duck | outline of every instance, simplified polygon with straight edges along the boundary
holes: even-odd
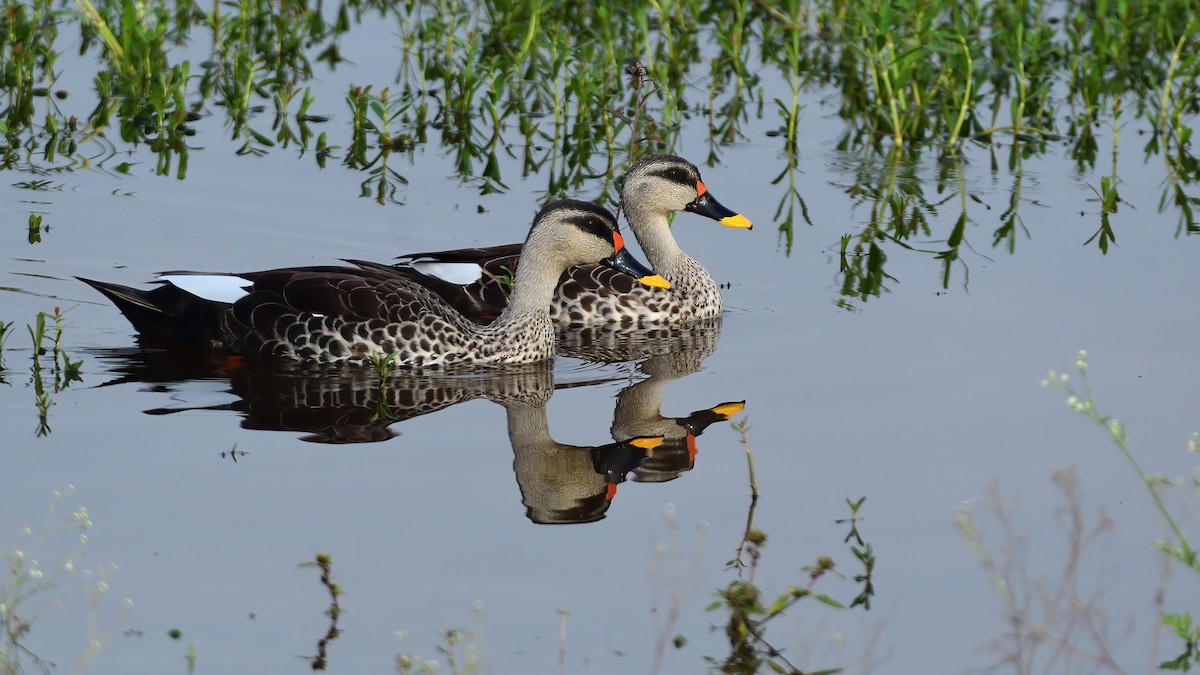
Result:
[[[698,167],[681,157],[670,155],[646,155],[632,165],[624,178],[619,204],[655,275],[667,281],[670,288],[646,283],[611,268],[591,264],[574,267],[562,275],[550,306],[551,319],[561,328],[598,324],[651,324],[685,322],[719,317],[725,308],[716,283],[700,263],[683,252],[670,231],[670,216],[679,210],[706,216],[728,227],[751,229],[751,220],[721,204],[703,182]],[[483,325],[497,318],[509,301],[511,285],[523,246],[516,244],[405,254],[390,268],[437,293],[467,317]]]
[[[227,350],[235,354],[326,363],[366,363],[383,357],[402,369],[530,363],[553,357],[556,332],[548,311],[560,277],[570,267],[592,263],[637,274],[612,213],[603,206],[581,200],[557,200],[537,212],[521,252],[508,304],[493,323],[482,327],[469,320],[432,291],[402,275],[374,268],[328,266],[288,268],[238,274],[162,273],[159,286],[149,291],[78,277],[113,302],[143,339]],[[652,275],[639,283],[669,286],[667,281]]]

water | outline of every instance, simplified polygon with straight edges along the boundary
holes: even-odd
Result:
[[[333,671],[382,672],[399,652],[434,657],[442,630],[464,626],[491,672],[539,672],[567,672],[649,672],[660,640],[686,635],[685,648],[666,647],[662,672],[695,672],[726,653],[720,613],[704,613],[712,591],[736,578],[725,566],[739,546],[750,503],[742,441],[727,423],[715,423],[697,440],[694,466],[666,482],[627,481],[590,524],[547,526],[530,521],[549,502],[596,496],[598,474],[547,468],[509,429],[546,424],[552,442],[588,448],[612,443],[616,398],[648,376],[634,363],[595,364],[568,357],[525,375],[537,401],[505,406],[480,397],[372,430],[373,443],[310,443],[331,426],[304,428],[282,392],[343,387],[342,401],[371,390],[351,376],[286,373],[260,380],[222,362],[164,371],[137,351],[124,318],[72,275],[139,285],[164,269],[246,270],[514,241],[522,238],[545,184],[506,163],[507,193],[484,196],[453,178],[452,160],[431,144],[414,151],[399,206],[359,198],[360,175],[278,151],[264,157],[235,157],[215,121],[200,125],[186,180],[153,177],[143,153],[129,177],[99,170],[54,175],[48,192],[0,186],[11,215],[3,234],[2,320],[14,322],[0,395],[5,457],[0,527],[58,522],[40,515],[52,491],[73,483],[94,524],[82,564],[117,563],[102,609],[109,642],[86,670],[97,673],[177,672],[193,640],[199,668],[212,672],[303,672],[328,628],[328,596],[316,569],[297,567],[320,551],[330,553],[344,611],[327,655]],[[1039,384],[1048,369],[1070,370],[1078,348],[1089,349],[1093,386],[1103,407],[1123,420],[1143,468],[1175,477],[1195,469],[1183,443],[1195,429],[1195,240],[1175,237],[1177,212],[1157,210],[1163,174],[1134,133],[1124,133],[1116,164],[1124,202],[1113,218],[1118,241],[1106,256],[1086,242],[1099,222],[1095,171],[1080,172],[1064,150],[1024,160],[1020,233],[1013,256],[990,245],[1013,182],[1004,148],[966,147],[963,180],[973,194],[963,260],[944,289],[940,260],[890,245],[884,294],[840,308],[839,237],[858,232],[870,212],[846,193],[863,158],[834,148],[841,126],[812,101],[803,116],[798,174],[813,225],[799,225],[788,256],[771,222],[782,188],[769,183],[785,165],[773,119],[749,119],[743,141],[720,149],[721,164],[702,167],[706,183],[722,202],[754,220],[754,231],[731,231],[683,213],[674,228],[681,245],[723,283],[728,313],[698,350],[673,349],[679,361],[658,372],[663,416],[674,417],[743,399],[761,495],[752,522],[770,536],[756,581],[770,597],[809,580],[801,567],[829,554],[848,578],[861,571],[845,547],[847,498],[867,497],[858,527],[878,556],[870,613],[802,602],[766,632],[802,668],[968,671],[1000,660],[986,645],[1009,630],[1001,601],[952,520],[970,503],[994,555],[1003,547],[1001,524],[987,515],[990,485],[998,485],[1012,530],[1028,537],[1021,565],[1030,578],[1054,584],[1069,558],[1054,470],[1074,466],[1089,526],[1111,516],[1113,528],[1081,561],[1079,591],[1114,623],[1109,647],[1127,669],[1175,654],[1151,650],[1161,563],[1150,542],[1167,534],[1138,478],[1108,439]],[[25,323],[58,305],[67,311],[64,349],[84,362],[81,381],[52,396],[49,435],[39,439]],[[87,643],[88,596],[82,583],[68,577],[38,614],[27,646],[66,667]],[[1182,571],[1168,583],[1168,612],[1196,606],[1200,592]],[[955,200],[929,216],[935,233],[914,243],[938,250],[958,212]],[[709,152],[701,120],[689,123],[677,153],[698,161]],[[37,246],[27,244],[23,218],[34,210],[52,226]],[[846,601],[859,590],[851,579],[823,578],[816,589]],[[912,169],[932,202],[937,166],[930,160]],[[73,545],[65,534],[45,544],[43,562]],[[1195,503],[1170,490],[1169,504],[1195,516]],[[1128,639],[1117,639],[1128,617],[1136,619]]]

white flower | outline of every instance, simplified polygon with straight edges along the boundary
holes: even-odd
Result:
[[[439,667],[439,662],[434,659],[430,659],[425,661],[423,665],[425,669],[431,672],[436,672]]]
[[[36,569],[31,569],[28,573],[29,578],[35,580],[43,578],[43,574],[40,570]]]
[[[96,590],[102,594],[108,591],[108,584],[104,581],[99,581],[96,585]]]
[[[63,570],[68,573],[73,573],[75,569],[72,561],[68,560],[63,563]]]
[[[707,521],[702,520],[697,523],[697,529],[702,535],[708,532],[711,526]]]
[[[128,610],[133,608],[134,604],[133,600],[130,598],[125,598],[122,602],[123,607]]]
[[[408,635],[405,630],[398,630],[394,632],[394,637],[397,642],[402,642],[407,639]]]

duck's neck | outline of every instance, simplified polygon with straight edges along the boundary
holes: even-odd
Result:
[[[624,425],[634,425],[661,420],[661,403],[665,387],[672,378],[658,377],[653,376],[643,381],[627,387],[618,394],[611,428],[615,440]]]
[[[655,272],[665,277],[679,268],[687,258],[672,235],[667,215],[650,209],[639,208],[635,205],[626,204],[626,217],[630,225],[631,230],[646,256],[649,263]]]
[[[520,403],[504,403],[507,414],[508,433],[510,441],[514,448],[520,454],[519,448],[530,448],[554,443],[550,436],[545,405],[528,405]]]
[[[560,278],[564,270],[561,265],[550,264],[532,251],[526,250],[514,275],[513,286],[506,309],[501,314],[493,324],[503,326],[532,319],[544,318],[549,322],[549,308]]]

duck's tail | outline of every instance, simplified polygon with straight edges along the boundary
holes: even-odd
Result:
[[[143,340],[201,347],[215,347],[223,344],[222,331],[223,318],[230,305],[201,298],[166,282],[152,290],[142,290],[117,284],[76,277],[108,298],[133,326]]]

